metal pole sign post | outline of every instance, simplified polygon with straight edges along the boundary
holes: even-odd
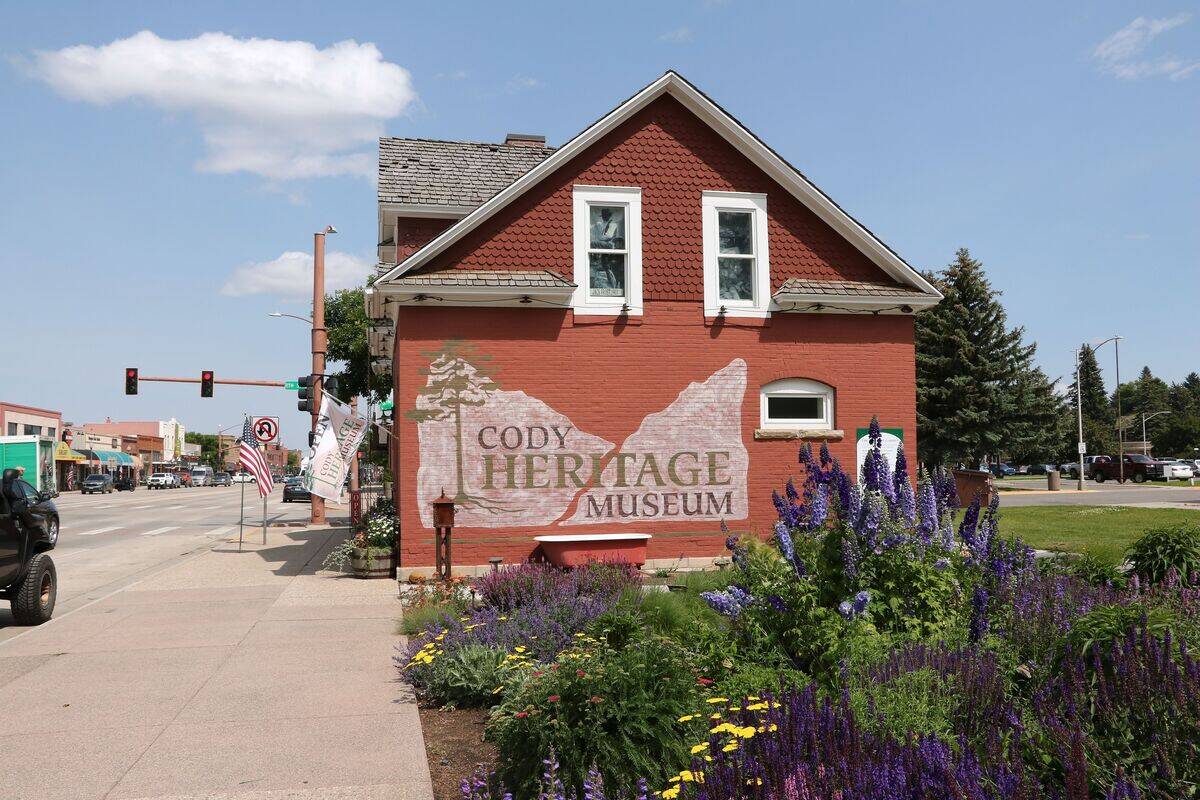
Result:
[[[244,509],[245,481],[243,480],[239,482],[241,487],[240,500],[239,533],[239,552],[242,551],[243,539]]]
[[[267,496],[263,494],[263,512],[262,523],[263,545],[267,544]]]

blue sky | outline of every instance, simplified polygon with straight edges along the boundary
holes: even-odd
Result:
[[[216,399],[201,401],[193,385],[145,384],[138,398],[123,396],[121,374],[127,364],[155,373],[287,379],[308,370],[308,338],[301,322],[267,318],[272,309],[306,314],[307,301],[285,288],[304,267],[313,232],[333,223],[331,267],[348,282],[372,262],[375,242],[374,136],[384,134],[500,141],[507,131],[543,134],[559,144],[666,69],[676,68],[743,121],[917,267],[940,268],[964,245],[986,264],[1014,323],[1025,326],[1049,375],[1067,375],[1075,342],[1121,333],[1123,377],[1146,365],[1170,381],[1200,368],[1196,307],[1200,288],[1200,7],[1195,2],[1058,4],[685,2],[525,3],[62,3],[8,2],[0,35],[0,101],[4,106],[0,278],[9,358],[0,359],[0,398],[58,409],[70,420],[177,417],[195,431],[238,423],[243,412],[281,415],[286,442],[298,447],[307,428],[290,392],[218,386]]]

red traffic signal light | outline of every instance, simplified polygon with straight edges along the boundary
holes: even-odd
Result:
[[[209,369],[201,372],[201,397],[213,397],[214,381],[214,374]]]
[[[125,393],[128,395],[136,395],[138,392],[138,368],[126,368],[125,373]]]

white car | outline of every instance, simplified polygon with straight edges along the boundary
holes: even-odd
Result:
[[[149,489],[161,489],[174,488],[178,485],[176,477],[171,473],[153,473],[148,480],[147,485]]]
[[[233,483],[256,483],[256,479],[251,473],[239,473],[234,475],[233,475],[231,479]]]
[[[1187,462],[1180,460],[1165,463],[1162,468],[1163,476],[1166,480],[1179,479],[1187,480],[1195,477],[1195,472],[1193,466]]]

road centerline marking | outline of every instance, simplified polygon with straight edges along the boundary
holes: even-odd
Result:
[[[121,526],[110,526],[79,533],[72,535],[87,536],[95,535],[121,529]]]

